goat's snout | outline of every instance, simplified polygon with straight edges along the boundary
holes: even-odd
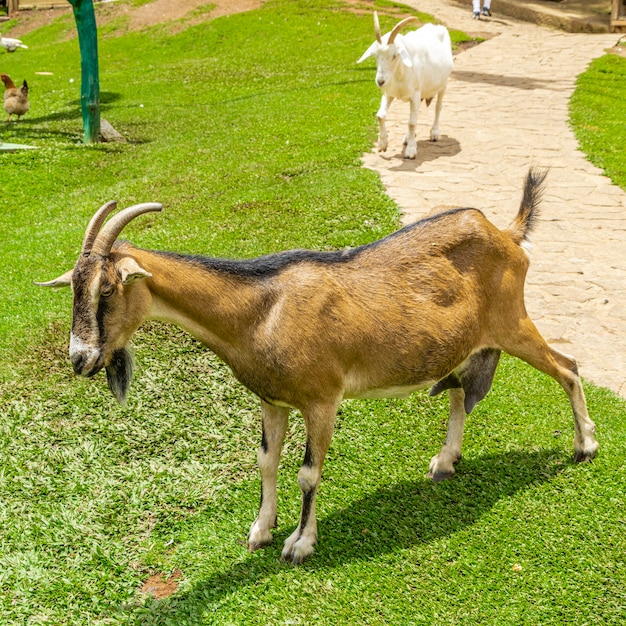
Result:
[[[82,340],[72,333],[70,340],[69,357],[76,375],[90,377],[96,374],[102,367],[100,355],[100,351],[84,343]]]
[[[76,375],[81,375],[84,370],[84,358],[82,354],[78,353],[70,353],[70,358],[74,371]]]
[[[377,77],[376,80],[376,82],[379,87],[383,87],[386,81],[385,78],[381,77]]]
[[[99,372],[101,368],[98,357],[94,360],[89,358],[89,356],[80,353],[70,354],[70,358],[74,372],[76,375],[90,378]]]

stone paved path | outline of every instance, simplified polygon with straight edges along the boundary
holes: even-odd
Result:
[[[389,194],[401,206],[404,224],[419,218],[437,204],[478,207],[499,227],[508,226],[518,209],[524,177],[530,165],[550,168],[540,221],[532,239],[534,244],[526,291],[527,309],[545,338],[559,350],[576,356],[582,376],[626,397],[626,194],[585,159],[568,124],[568,102],[578,75],[620,37],[615,34],[570,34],[495,15],[489,20],[472,20],[469,0],[465,8],[445,0],[403,0],[417,9],[435,16],[447,26],[469,32],[487,32],[491,39],[458,55],[444,101],[440,123],[442,138],[437,144],[428,141],[434,106],[420,109],[418,121],[418,155],[415,161],[402,160],[400,153],[408,115],[408,104],[396,101],[388,114],[389,146],[387,153],[372,152],[364,156],[364,165],[379,172]],[[372,68],[372,90],[376,88]]]

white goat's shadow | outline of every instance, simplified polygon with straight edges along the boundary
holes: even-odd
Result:
[[[418,150],[416,159],[405,159],[401,151],[389,156],[379,155],[384,159],[388,161],[396,161],[399,163],[388,168],[391,171],[415,171],[421,164],[445,157],[452,157],[458,154],[461,150],[461,145],[457,140],[446,135],[442,135],[438,141],[434,142],[426,139],[417,141]]]

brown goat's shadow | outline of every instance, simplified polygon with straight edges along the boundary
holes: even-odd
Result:
[[[563,87],[548,79],[535,78],[528,76],[518,76],[463,70],[455,70],[452,75],[453,79],[469,83],[482,83],[492,85],[499,87],[507,87],[531,91],[542,89],[554,91],[562,91]]]
[[[350,562],[368,560],[417,545],[432,543],[451,536],[473,525],[499,502],[542,483],[549,482],[572,462],[560,449],[527,452],[519,451],[462,459],[457,467],[457,474],[451,480],[437,484],[426,478],[410,479],[383,486],[345,504],[319,519],[320,542],[314,554],[300,567],[313,570],[341,567]],[[220,605],[223,598],[245,587],[254,587],[281,573],[287,565],[279,560],[283,542],[294,529],[285,519],[274,535],[274,542],[265,549],[243,558],[227,569],[215,572],[203,580],[152,607],[155,625],[179,615],[193,623],[202,623],[202,613]],[[232,497],[245,497],[242,491]]]
[[[446,135],[442,135],[438,141],[434,142],[426,139],[417,141],[418,150],[416,159],[405,159],[400,151],[387,160],[398,161],[398,164],[389,167],[389,171],[415,171],[423,164],[444,157],[452,157],[458,154],[461,150],[461,145],[457,140]]]

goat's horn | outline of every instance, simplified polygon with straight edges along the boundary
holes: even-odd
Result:
[[[83,241],[81,253],[88,255],[91,250],[92,245],[99,231],[107,216],[117,207],[117,201],[110,201],[102,206],[94,215],[91,219],[87,227]]]
[[[374,26],[376,39],[378,43],[382,43],[382,41],[380,27],[378,16],[376,11],[375,10],[373,15],[374,19]]]
[[[404,19],[395,26],[389,35],[388,44],[392,44],[394,41],[397,35],[404,26],[411,22],[415,21],[419,21],[418,17],[412,16]]]
[[[105,257],[108,256],[115,241],[125,226],[136,217],[147,212],[160,211],[163,206],[159,203],[145,203],[128,207],[113,217],[101,230],[93,244],[92,253]]]

